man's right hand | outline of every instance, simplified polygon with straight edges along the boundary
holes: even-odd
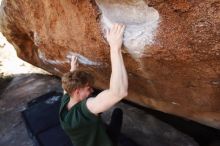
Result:
[[[116,24],[118,23],[114,24],[113,25],[111,28],[112,29],[107,30],[107,40],[109,44],[111,49],[116,50],[120,50],[122,45],[124,31],[125,29],[125,25],[121,24]]]
[[[114,24],[112,28],[107,32],[107,39],[111,48],[110,53],[111,62],[112,70],[110,81],[109,89],[107,89],[98,94],[97,96],[93,98],[89,98],[86,103],[87,107],[89,111],[96,115],[105,111],[109,109],[125,97],[127,96],[128,92],[128,82],[127,73],[125,67],[121,50],[122,43],[125,26],[120,24]]]

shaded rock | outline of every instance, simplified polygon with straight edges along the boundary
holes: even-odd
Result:
[[[220,145],[220,141],[218,140],[219,141],[214,141],[210,144],[208,145],[211,146],[219,146]]]
[[[0,134],[1,136],[0,141],[0,145],[3,146],[15,145],[24,146],[33,146],[33,141],[29,138],[27,133],[25,129],[25,125],[24,122],[21,117],[21,111],[25,109],[26,107],[26,103],[31,100],[37,97],[53,91],[62,92],[61,84],[59,79],[53,76],[36,74],[28,75],[29,74],[25,74],[23,75],[19,75],[13,78],[12,80],[6,88],[3,93],[0,93]]]
[[[118,104],[113,108],[109,111],[102,114],[103,119],[108,123],[110,122],[110,117],[113,109],[117,107],[121,108],[123,111],[123,116],[122,133],[123,133],[135,141],[138,145],[143,146],[199,146],[192,138],[180,132],[171,126],[163,122],[141,110],[126,104],[122,103],[121,103],[119,104]]]
[[[60,76],[69,70],[69,58],[73,53],[77,54],[82,68],[88,68],[97,79],[96,87],[104,89],[108,87],[110,74],[110,62],[108,45],[105,39],[105,29],[109,27],[115,21],[123,22],[128,26],[125,32],[123,55],[129,78],[129,95],[127,99],[139,104],[168,113],[178,115],[220,129],[220,84],[219,80],[220,68],[220,4],[219,0],[205,0],[201,1],[197,0],[189,1],[185,0],[179,1],[170,0],[166,1],[156,0],[124,0],[118,1],[114,0],[80,1],[76,0],[62,1],[44,0],[32,1],[18,0],[20,1],[7,0],[3,0],[1,6],[0,28],[2,32],[14,46],[20,58],[52,73]]]

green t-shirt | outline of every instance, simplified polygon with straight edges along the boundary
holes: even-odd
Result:
[[[91,113],[88,109],[86,105],[86,99],[80,102],[75,105],[68,111],[66,107],[67,103],[69,102],[70,98],[66,93],[61,99],[61,103],[59,115],[61,126],[70,138],[74,146],[112,146],[112,143],[107,134],[100,116],[97,116]]]

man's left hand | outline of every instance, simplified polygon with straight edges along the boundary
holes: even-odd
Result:
[[[73,55],[71,58],[71,67],[70,72],[72,72],[76,70],[79,64],[78,65],[78,60],[77,56]]]

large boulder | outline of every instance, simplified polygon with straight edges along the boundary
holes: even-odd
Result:
[[[108,87],[111,70],[110,66],[109,48],[105,38],[105,29],[111,27],[113,22],[120,22],[127,25],[124,37],[124,42],[123,55],[129,78],[129,95],[127,99],[142,105],[158,110],[180,116],[220,129],[220,18],[220,0],[195,0],[191,1],[183,0],[179,1],[171,0],[163,1],[165,0],[93,0],[21,0],[17,1],[11,0],[3,0],[1,6],[0,28],[5,37],[13,44],[19,57],[28,62],[34,65],[42,68],[56,75],[60,76],[69,70],[69,59],[72,54],[77,54],[82,68],[87,68],[97,78],[96,87],[104,89]]]

